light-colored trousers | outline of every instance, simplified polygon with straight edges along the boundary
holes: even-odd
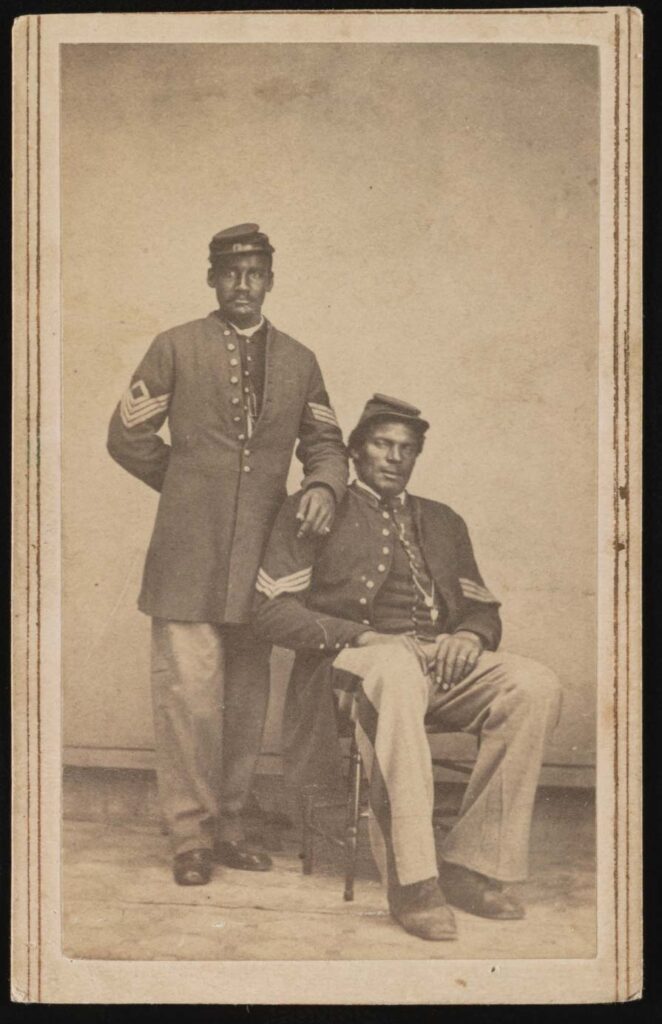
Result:
[[[247,626],[180,622],[153,618],[152,623],[152,694],[160,803],[176,854],[197,848],[211,848],[215,839],[243,839],[241,812],[246,804],[260,751],[269,696],[269,667],[270,645],[258,642]]]
[[[464,795],[457,822],[447,836],[442,849],[442,858],[504,882],[519,881],[527,876],[530,824],[545,742],[560,712],[560,686],[554,674],[540,663],[514,655],[484,652],[472,672],[449,691],[434,695],[431,677],[423,673],[413,653],[390,645],[343,649],[333,664],[358,678],[349,689],[336,690],[341,710],[350,714],[369,783],[369,829],[373,854],[384,883],[406,885],[438,875],[432,817],[434,797],[433,771],[425,718],[438,731],[475,733],[479,742],[477,759]]]

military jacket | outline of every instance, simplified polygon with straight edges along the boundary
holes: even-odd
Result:
[[[157,335],[110,420],[108,452],[125,469],[161,493],[156,520],[146,560],[138,607],[148,615],[183,621],[238,623],[249,621],[257,569],[276,514],[286,495],[286,480],[294,447],[304,469],[303,488],[323,483],[332,489],[339,503],[346,492],[347,462],[341,435],[316,358],[309,349],[267,323],[264,393],[261,410],[250,437],[243,407],[241,366],[237,363],[238,339],[233,328],[216,313]],[[157,433],[168,419],[170,445]]]
[[[290,497],[280,510],[258,573],[253,619],[254,629],[260,638],[297,651],[287,695],[283,729],[283,753],[288,784],[295,786],[319,782],[327,786],[340,785],[340,754],[333,691],[339,671],[332,666],[339,649],[351,645],[358,635],[371,627],[374,600],[387,578],[397,541],[390,513],[384,505],[366,495],[354,484],[349,488],[338,510],[329,538],[298,538],[295,514],[298,496]],[[469,630],[480,636],[487,649],[496,649],[502,635],[498,601],[486,587],[475,560],[467,528],[462,518],[446,505],[409,495],[422,553],[448,612],[443,631]]]
[[[298,524],[295,518],[297,496],[288,499],[279,513],[257,577],[257,593],[254,623],[261,636],[279,645],[293,649],[339,650],[372,625],[374,601],[389,574],[395,545],[399,543],[392,517],[385,504],[352,484],[338,509],[332,532],[328,538],[297,538]],[[466,524],[450,507],[420,497],[408,496],[426,564],[449,613],[445,631],[470,630],[480,636],[486,648],[495,650],[501,635],[498,601],[485,586],[476,563]]]

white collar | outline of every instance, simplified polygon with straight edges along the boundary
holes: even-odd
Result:
[[[257,332],[260,330],[264,323],[264,317],[261,316],[259,323],[253,327],[247,328],[241,328],[230,321],[229,322],[234,331],[238,334],[249,339]]]
[[[359,479],[356,477],[355,483],[361,488],[374,496],[380,503],[383,499],[383,496]],[[406,498],[406,490],[404,490],[395,496],[400,503],[400,504],[404,505]]]

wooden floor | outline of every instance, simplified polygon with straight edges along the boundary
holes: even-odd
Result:
[[[531,878],[515,889],[529,908],[526,921],[494,923],[457,911],[459,937],[455,942],[428,943],[407,934],[388,916],[384,894],[371,861],[367,837],[362,837],[355,903],[345,903],[342,898],[342,867],[338,852],[319,841],[315,875],[303,878],[298,857],[299,838],[296,830],[274,829],[264,836],[273,848],[274,870],[263,875],[218,868],[209,886],[182,889],[172,882],[168,846],[157,825],[79,821],[65,821],[64,918],[63,941],[65,955],[75,958],[150,960],[260,960],[478,958],[592,957],[595,953],[594,812],[592,794],[585,790],[555,790],[540,791],[532,831]]]

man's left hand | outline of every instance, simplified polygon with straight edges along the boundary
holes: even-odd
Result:
[[[329,533],[334,519],[336,506],[335,497],[330,488],[321,485],[308,488],[302,496],[296,517],[301,523],[297,536],[301,538],[308,535],[325,536]]]
[[[434,664],[430,669],[438,690],[447,691],[468,676],[475,667],[482,652],[483,646],[482,641],[478,635],[467,631],[454,634],[443,634],[437,638],[437,647]]]

